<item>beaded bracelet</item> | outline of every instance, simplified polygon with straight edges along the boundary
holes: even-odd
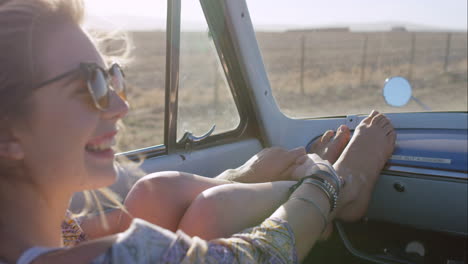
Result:
[[[335,169],[330,165],[326,163],[318,162],[315,164],[323,165],[327,167],[331,173],[327,172],[329,171],[320,170],[320,173],[322,173],[331,178],[334,179],[337,184],[338,188],[340,189],[345,186],[346,182],[345,181],[341,176],[337,175]]]
[[[324,191],[329,199],[330,207],[330,212],[334,210],[337,206],[339,193],[336,190],[331,183],[315,174],[312,175],[304,177],[299,181],[295,184],[289,188],[289,193],[290,195],[303,183],[307,180],[310,179],[307,183],[311,183],[315,182],[314,186],[315,185],[318,186],[320,189]],[[316,181],[311,181],[314,180]]]

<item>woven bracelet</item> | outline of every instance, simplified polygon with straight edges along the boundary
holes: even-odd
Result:
[[[336,174],[336,172],[334,168],[330,165],[326,163],[323,163],[319,162],[315,164],[317,164],[326,166],[330,171],[330,172],[324,170],[320,170],[320,172],[324,174],[334,180],[335,180],[336,184],[337,184],[338,192],[340,191],[342,187],[344,187],[346,182],[345,181],[343,178]]]
[[[336,209],[338,202],[338,194],[336,190],[331,183],[324,179],[314,175],[307,177],[304,181],[304,183],[311,184],[317,187],[321,190],[326,193],[327,197],[329,198],[330,208],[330,212],[334,211]]]
[[[324,191],[328,198],[329,198],[330,208],[330,212],[334,210],[337,206],[338,201],[338,197],[339,195],[336,190],[331,183],[315,174],[312,175],[304,177],[299,181],[295,184],[289,188],[289,195],[292,195],[293,192],[308,179],[312,179],[318,182],[314,185],[316,185],[323,191]]]

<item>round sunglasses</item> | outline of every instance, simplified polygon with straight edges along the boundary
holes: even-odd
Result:
[[[86,81],[88,91],[93,99],[95,105],[97,109],[104,111],[109,108],[110,100],[110,89],[114,90],[122,100],[126,101],[127,99],[126,93],[125,76],[123,71],[119,64],[115,63],[111,65],[111,66],[107,71],[95,63],[80,63],[80,66],[76,69],[71,70],[51,79],[45,81],[34,87],[34,89],[38,89],[52,83],[60,80],[75,73],[80,72]]]

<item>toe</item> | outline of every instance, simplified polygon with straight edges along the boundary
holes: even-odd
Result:
[[[336,134],[334,138],[334,141],[344,141],[348,139],[349,139],[350,135],[350,131],[348,127],[345,125],[341,125],[338,129]]]
[[[388,135],[393,131],[394,131],[393,127],[389,126],[391,125],[386,125],[388,126],[383,127],[383,131],[384,130],[386,135]]]
[[[372,110],[372,111],[369,116],[362,120],[364,121],[361,122],[368,124],[370,124],[370,123],[375,116],[379,114],[379,112],[375,110]]]
[[[386,120],[388,121],[385,121],[381,123],[381,127],[385,129],[385,128],[390,127],[394,128],[391,126],[391,125],[390,121]]]
[[[371,125],[375,125],[382,126],[382,121],[383,123],[386,119],[386,118],[383,114],[379,114],[377,115],[372,118]]]
[[[333,130],[329,130],[327,131],[326,131],[323,135],[321,139],[321,142],[326,143],[327,143],[331,140],[334,135],[335,134]]]
[[[387,136],[390,138],[391,142],[395,142],[396,138],[396,132],[393,128],[387,132]]]

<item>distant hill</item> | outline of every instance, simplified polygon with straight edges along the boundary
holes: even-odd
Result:
[[[333,29],[340,30],[344,29],[348,29],[353,32],[373,32],[390,31],[394,28],[404,28],[408,31],[429,32],[442,32],[453,31],[466,32],[468,29],[459,29],[443,28],[435,26],[427,25],[415,24],[403,22],[383,22],[363,24],[347,24],[319,25],[301,26],[303,25],[257,25],[255,26],[257,30],[274,31],[333,31]]]
[[[256,25],[255,28],[260,31],[287,31],[291,30],[298,31],[303,31],[316,30],[320,31],[324,28],[330,29],[337,28],[349,28],[350,31],[359,32],[384,31],[391,31],[391,29],[397,27],[404,28],[408,31],[442,32],[453,31],[467,32],[467,29],[461,29],[441,28],[436,26],[416,24],[398,21],[384,21],[384,22],[361,24],[347,24],[343,23],[331,25]],[[146,17],[142,17],[123,15],[117,15],[112,17],[102,18],[91,16],[87,16],[85,25],[90,28],[107,29],[109,30],[118,28],[123,30],[136,31],[166,30],[166,21],[161,19]],[[206,31],[206,23],[199,21],[193,22],[186,22],[182,24],[183,29],[189,31]]]

